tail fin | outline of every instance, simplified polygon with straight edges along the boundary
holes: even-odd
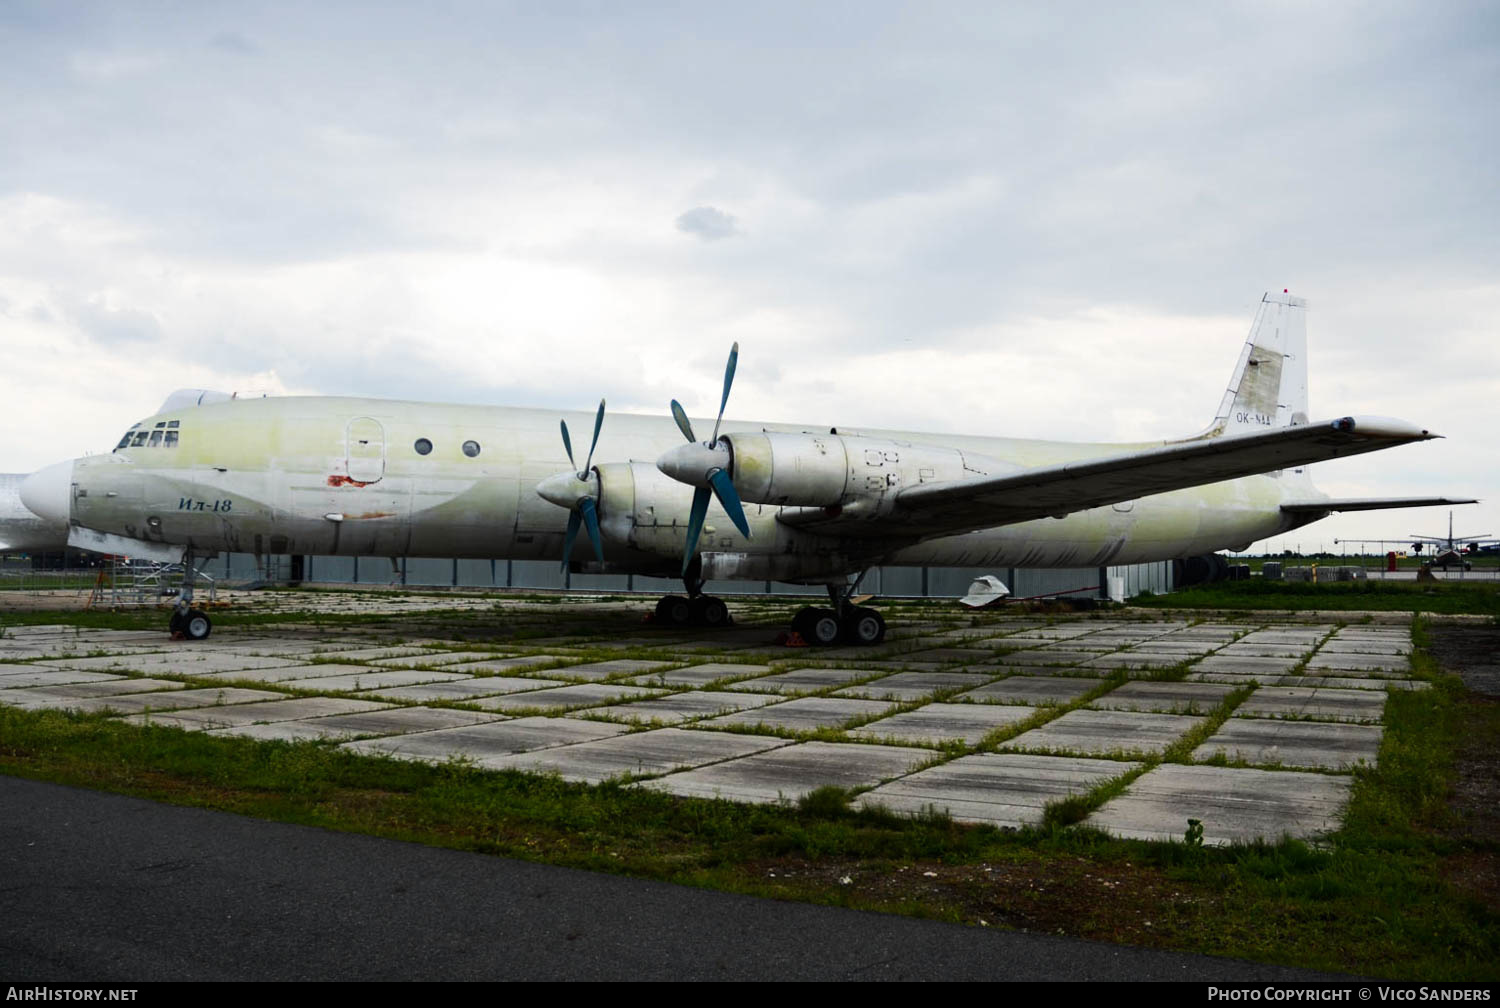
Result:
[[[1305,317],[1307,302],[1284,291],[1279,294],[1265,294],[1214,421],[1200,437],[1212,437],[1308,423],[1308,404]]]

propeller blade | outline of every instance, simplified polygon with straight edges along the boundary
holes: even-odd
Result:
[[[685,574],[692,558],[696,552],[698,539],[705,520],[708,503],[713,493],[707,488],[695,489],[685,541],[682,572]]]
[[[575,467],[571,442],[567,425],[565,420],[560,420],[561,435],[568,458],[570,467]]]
[[[678,401],[674,399],[671,402],[671,412],[679,429],[684,435],[687,441],[691,443],[696,441],[689,421],[684,410]]]
[[[591,444],[584,468],[580,472],[581,478],[585,478],[591,465],[592,455],[597,445],[605,412],[605,400],[601,398],[596,417]]]
[[[566,572],[579,528],[586,526],[598,561],[604,562],[601,531],[594,497],[598,483],[591,476],[592,457],[597,446],[606,409],[606,402],[602,397],[596,414],[592,438],[583,470],[555,475],[543,480],[537,485],[537,493],[547,501],[570,510],[563,547],[562,568]],[[576,466],[570,435],[566,421],[560,420],[560,431],[570,467]]]
[[[600,564],[604,562],[604,557],[596,505],[592,498],[586,497],[579,500],[579,510]]]
[[[577,533],[582,522],[582,518],[577,510],[570,513],[565,535],[563,557],[560,569],[566,571],[570,559],[573,546]]]
[[[709,441],[710,445],[717,442],[719,428],[732,384],[737,365],[738,345],[736,341],[732,346],[726,366],[722,392],[721,403],[712,436]]]
[[[741,500],[728,473],[722,469],[715,469],[709,476],[709,482],[722,507],[745,538],[750,539],[750,530]]]

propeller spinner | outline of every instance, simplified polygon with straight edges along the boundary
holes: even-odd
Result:
[[[710,496],[714,496],[742,534],[748,539],[750,531],[742,503],[730,476],[732,456],[728,443],[719,441],[719,430],[737,365],[738,347],[737,341],[731,348],[726,367],[720,405],[711,438],[706,442],[697,441],[686,413],[676,399],[671,402],[671,414],[688,443],[664,454],[657,462],[658,468],[671,478],[695,487],[684,548],[683,569],[684,574],[694,556],[705,519]]]
[[[586,527],[597,558],[602,564],[604,557],[597,508],[600,486],[598,474],[591,467],[592,456],[599,438],[605,411],[605,400],[601,399],[596,416],[590,449],[583,468],[575,472],[560,473],[542,480],[536,487],[537,492],[543,499],[569,510],[570,514],[564,540],[562,567],[566,570],[580,526]],[[566,420],[560,422],[561,435],[570,465],[576,465]]]

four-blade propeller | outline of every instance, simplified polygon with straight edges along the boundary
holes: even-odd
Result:
[[[597,558],[603,564],[604,558],[596,503],[599,493],[599,477],[591,468],[592,456],[597,445],[605,412],[605,401],[601,399],[596,416],[590,449],[583,468],[575,472],[561,473],[543,480],[537,487],[538,494],[547,500],[570,511],[564,542],[562,562],[563,570],[567,567],[580,526],[586,527]],[[561,435],[570,465],[576,465],[566,420],[560,422]]]
[[[695,487],[684,546],[683,569],[684,576],[695,555],[711,497],[715,497],[743,537],[750,538],[750,528],[742,503],[731,477],[732,453],[728,439],[719,439],[719,430],[737,366],[738,344],[732,346],[726,366],[719,409],[710,440],[698,443],[683,407],[675,398],[671,403],[671,413],[687,443],[665,453],[656,464],[667,476]],[[535,488],[541,497],[570,511],[564,542],[562,565],[566,570],[580,526],[586,528],[599,561],[604,562],[598,510],[601,477],[591,466],[604,418],[605,400],[600,401],[589,451],[583,468],[543,479]],[[576,465],[566,420],[560,422],[560,431],[570,465]]]
[[[697,442],[685,411],[676,399],[671,402],[671,413],[688,443],[666,453],[658,462],[658,467],[668,476],[695,487],[683,555],[684,574],[696,552],[711,495],[715,497],[743,536],[750,538],[749,524],[729,471],[733,458],[728,444],[719,441],[719,429],[737,366],[738,346],[736,342],[731,349],[726,366],[720,405],[711,438],[706,442]]]

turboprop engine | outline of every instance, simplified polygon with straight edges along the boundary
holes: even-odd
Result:
[[[888,511],[901,487],[929,482],[958,480],[988,470],[975,469],[958,449],[853,435],[761,432],[724,434],[712,443],[688,443],[671,449],[658,459],[657,466],[670,478],[695,487],[706,487],[711,473],[727,472],[741,500],[766,505],[851,510],[873,514]]]

